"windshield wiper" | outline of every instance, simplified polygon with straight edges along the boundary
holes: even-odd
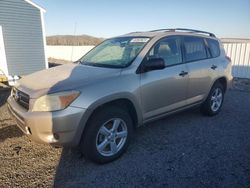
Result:
[[[81,62],[82,65],[92,66],[96,67],[111,68],[123,68],[125,67],[121,65],[117,65],[103,64],[99,63],[87,62]]]
[[[75,61],[74,60],[73,64],[80,64],[82,62],[79,60]]]

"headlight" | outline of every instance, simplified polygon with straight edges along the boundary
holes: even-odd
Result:
[[[67,92],[63,92],[46,95],[41,97],[36,100],[35,99],[34,105],[32,109],[32,111],[55,111],[64,109],[68,106],[79,96],[80,92],[78,91],[65,91]]]

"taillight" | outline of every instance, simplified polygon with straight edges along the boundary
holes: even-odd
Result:
[[[229,56],[225,56],[228,61],[231,62],[231,58]]]

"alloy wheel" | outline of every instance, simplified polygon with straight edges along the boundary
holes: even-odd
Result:
[[[223,93],[221,89],[222,88],[216,88],[213,92],[211,98],[210,104],[211,106],[211,110],[214,112],[218,111],[220,108],[222,103],[223,97]]]
[[[96,139],[96,146],[97,150],[101,155],[106,156],[112,156],[119,152],[123,147],[126,141],[128,133],[127,126],[125,122],[122,119],[118,118],[113,118],[104,123],[100,128],[97,134]]]

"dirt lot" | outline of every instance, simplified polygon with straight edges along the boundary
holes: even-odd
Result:
[[[137,130],[136,137],[133,141],[126,154],[118,160],[112,163],[104,165],[97,165],[87,161],[75,150],[56,148],[31,142],[27,137],[22,134],[8,114],[6,105],[0,106],[0,159],[1,163],[0,168],[0,187],[115,187],[216,187],[238,187],[250,187],[250,92],[242,89],[238,90],[234,89],[227,93],[222,111],[218,116],[212,118],[201,116],[197,109],[181,113],[152,123]],[[4,95],[2,91],[0,95]]]

